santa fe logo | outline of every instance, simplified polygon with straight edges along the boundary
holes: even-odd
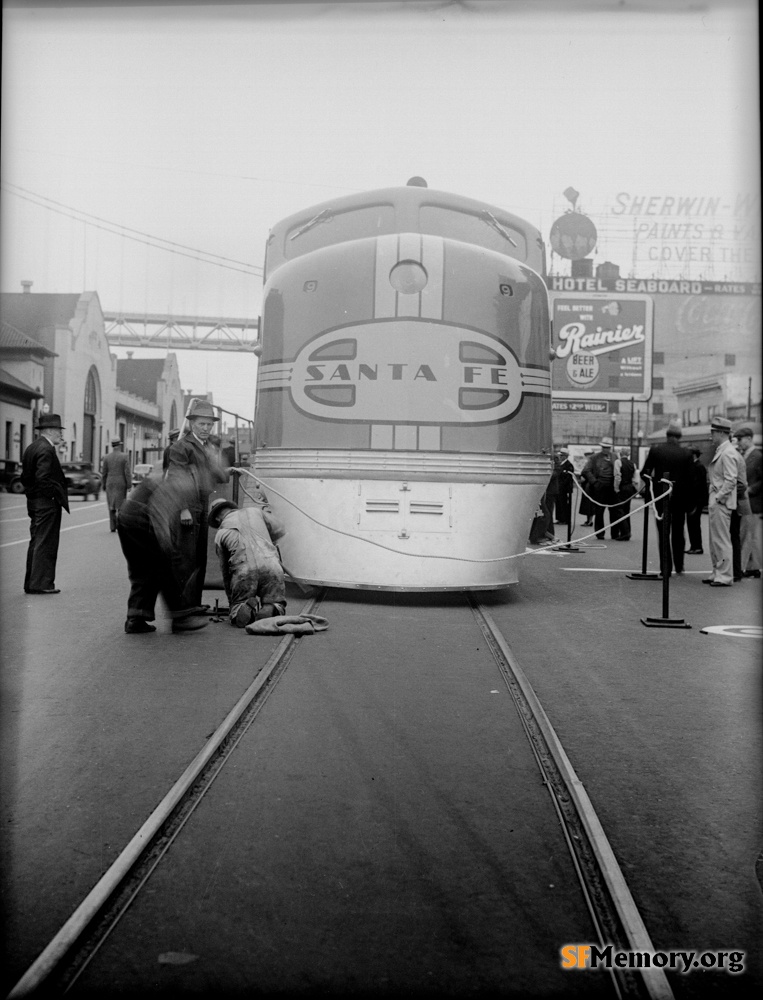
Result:
[[[495,423],[516,413],[525,394],[550,396],[550,373],[547,369],[520,366],[513,352],[500,341],[476,331],[432,321],[399,319],[345,327],[322,334],[304,346],[293,361],[261,362],[260,386],[263,390],[288,389],[295,406],[303,412],[325,419],[371,422],[414,422],[421,424]]]

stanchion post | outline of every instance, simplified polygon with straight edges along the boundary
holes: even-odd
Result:
[[[238,505],[239,499],[240,476],[237,471],[231,471],[232,481],[232,501]]]
[[[642,547],[642,568],[640,573],[626,574],[627,578],[635,580],[657,580],[660,578],[658,573],[649,573],[647,570],[648,546],[649,524],[649,513],[650,509],[645,496],[643,512],[644,512],[644,521]]]
[[[669,620],[669,614],[670,554],[670,494],[663,503],[661,550],[662,593],[663,607],[663,620]]]
[[[670,572],[669,568],[670,524],[670,508],[671,494],[667,493],[663,502],[661,549],[662,579],[663,583],[662,594],[662,618],[656,618],[647,617],[641,619],[642,624],[648,627],[677,628],[688,629],[692,627],[682,619],[669,617],[669,590]],[[666,484],[666,490],[669,489],[670,484]]]

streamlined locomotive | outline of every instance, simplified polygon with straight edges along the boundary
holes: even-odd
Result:
[[[407,185],[334,199],[293,215],[272,227],[267,246],[255,417],[255,471],[288,531],[279,544],[287,571],[303,581],[340,587],[422,591],[500,588],[517,582],[519,559],[509,558],[525,550],[530,524],[551,472],[551,426],[550,333],[544,247],[537,228],[496,206],[427,188],[419,178]]]

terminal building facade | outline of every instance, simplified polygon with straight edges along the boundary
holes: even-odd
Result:
[[[70,294],[31,293],[31,282],[23,282],[23,292],[0,294],[0,426],[4,435],[2,459],[19,461],[27,445],[34,439],[34,429],[42,412],[60,413],[64,427],[61,460],[90,462],[97,470],[114,437],[119,437],[133,462],[143,462],[147,453],[160,451],[168,441],[168,432],[182,412],[183,397],[175,354],[158,361],[120,361],[112,354],[106,337],[103,311],[96,291]]]

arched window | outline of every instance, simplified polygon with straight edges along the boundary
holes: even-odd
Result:
[[[97,414],[97,371],[92,366],[87,377],[84,401],[84,414]]]
[[[95,462],[97,457],[95,453],[96,444],[95,437],[95,429],[97,421],[99,398],[99,381],[96,366],[91,366],[87,376],[85,388],[83,408],[83,428],[82,457],[84,461]]]

